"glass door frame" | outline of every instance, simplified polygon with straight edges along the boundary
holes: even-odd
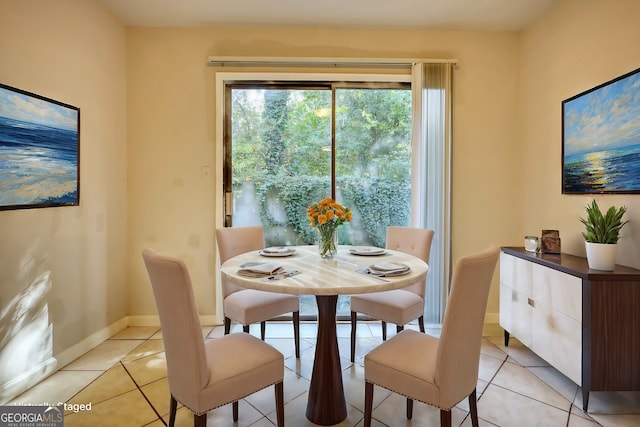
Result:
[[[332,91],[340,87],[364,87],[369,83],[373,88],[378,83],[412,83],[411,69],[405,73],[387,74],[357,72],[359,73],[310,73],[300,72],[292,73],[248,72],[239,71],[235,72],[216,72],[215,96],[216,100],[215,107],[215,127],[215,206],[214,211],[216,228],[225,226],[226,221],[225,216],[225,205],[230,206],[232,192],[226,192],[224,174],[230,167],[225,168],[225,159],[230,158],[225,151],[225,133],[230,131],[225,124],[225,118],[230,110],[230,97],[225,96],[227,84],[259,82],[262,87],[263,82],[285,82],[291,88],[299,84],[301,88],[310,88],[328,84],[333,86]],[[223,316],[221,288],[216,285],[216,320],[221,322]],[[335,178],[335,167],[332,166],[332,194],[335,190],[334,186]],[[220,283],[220,273],[218,263],[216,263],[216,278],[218,284]],[[412,194],[411,210],[419,209]],[[332,149],[335,149],[335,129],[332,129]],[[335,106],[332,104],[332,115],[335,115]],[[335,116],[332,119],[332,127],[335,126]],[[412,157],[416,149],[412,146]],[[412,214],[411,219],[417,216]]]

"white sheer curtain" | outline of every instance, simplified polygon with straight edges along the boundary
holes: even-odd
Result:
[[[450,219],[451,197],[451,175],[452,83],[453,63],[416,63],[412,69],[413,107],[413,142],[412,168],[414,172],[412,186],[415,190],[412,197],[412,225],[435,230],[430,257],[430,269],[427,279],[425,298],[425,322],[438,324],[442,321],[449,287],[451,268],[451,232]]]

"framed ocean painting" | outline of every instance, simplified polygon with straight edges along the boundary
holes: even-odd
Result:
[[[79,205],[79,152],[80,112],[79,108],[15,88],[0,83],[0,210],[36,208]]]
[[[566,100],[562,102],[562,194],[626,193],[640,193],[640,68]]]

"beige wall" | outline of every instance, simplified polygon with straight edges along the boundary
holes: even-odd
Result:
[[[520,236],[529,233],[538,234],[542,228],[559,229],[564,252],[585,256],[582,234],[583,227],[577,218],[584,215],[584,206],[591,201],[592,195],[561,195],[561,102],[570,97],[640,67],[640,57],[638,53],[640,3],[636,0],[617,0],[613,2],[601,0],[561,0],[549,12],[523,33],[520,64],[521,88],[520,116],[521,126],[519,140],[523,148],[520,158],[515,159],[522,167],[523,180],[521,213],[522,223],[510,240],[503,243],[521,244]],[[613,205],[627,205],[630,223],[624,228],[618,251],[618,263],[640,269],[640,197],[636,195],[601,195],[594,197],[603,209]]]
[[[511,33],[416,31],[353,31],[224,29],[129,28],[127,36],[128,54],[129,222],[129,314],[142,315],[155,313],[153,298],[139,253],[146,245],[179,256],[189,263],[201,314],[215,315],[214,285],[215,250],[214,181],[201,178],[201,166],[215,166],[215,70],[206,64],[208,56],[308,56],[458,58],[460,66],[455,73],[455,112],[453,249],[455,258],[493,244],[502,244],[518,232],[519,193],[513,179],[518,172],[512,163],[518,155],[516,115],[517,91],[518,35]],[[497,293],[492,299],[489,312],[497,312]]]
[[[96,4],[82,0],[39,1],[35,0],[0,0],[0,82],[79,107],[81,111],[81,135],[80,140],[81,184],[80,206],[25,210],[0,211],[0,402],[13,390],[7,382],[20,382],[20,375],[30,371],[36,377],[52,368],[49,357],[71,349],[86,338],[127,315],[126,272],[126,162],[126,35],[123,26]]]

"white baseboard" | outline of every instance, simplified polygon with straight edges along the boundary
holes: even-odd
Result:
[[[0,386],[0,405],[4,405],[12,399],[35,385],[55,372],[58,364],[56,359],[51,357],[46,360],[7,382],[1,385]]]
[[[96,332],[73,346],[62,351],[17,376],[6,383],[1,385],[0,404],[4,404],[22,393],[73,361],[128,326],[128,319],[125,317],[101,330]]]
[[[112,324],[94,333],[71,347],[66,349],[55,355],[55,356],[58,361],[58,369],[60,369],[72,362],[76,359],[105,341],[112,336],[126,328],[128,325],[128,318],[126,316]]]
[[[136,315],[132,316],[128,316],[128,326],[154,326],[159,327],[160,325],[159,317],[156,315]],[[213,315],[208,315],[204,316],[199,316],[201,325],[205,326],[216,325],[221,325],[224,323],[217,316]]]
[[[158,327],[160,326],[159,317],[156,315],[137,315],[133,316],[127,316],[128,322],[128,326],[151,326]]]

